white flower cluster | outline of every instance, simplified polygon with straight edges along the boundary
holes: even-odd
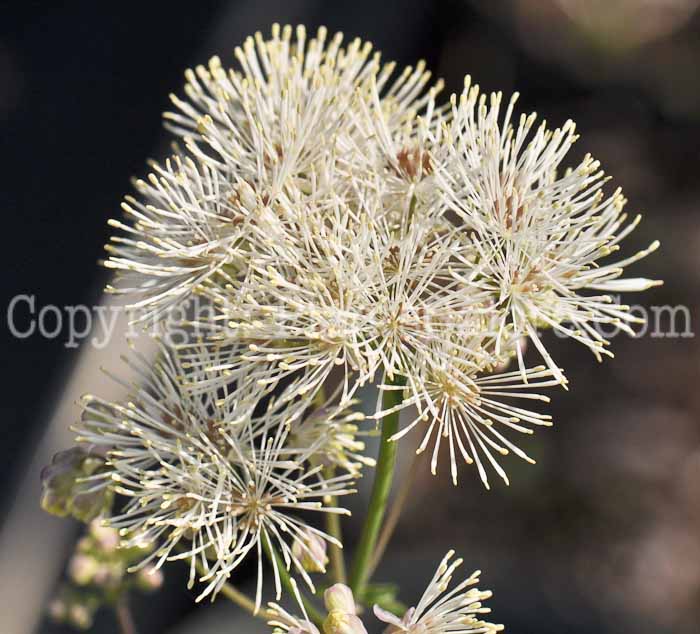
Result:
[[[352,479],[374,461],[365,455],[359,414],[352,409],[358,387],[375,383],[384,397],[373,416],[378,419],[411,407],[413,414],[391,440],[419,431],[418,452],[430,449],[432,473],[446,451],[453,482],[457,483],[458,462],[473,463],[488,488],[487,466],[509,482],[496,456],[510,454],[532,461],[510,438],[551,424],[550,415],[529,409],[530,401],[548,402],[540,389],[568,383],[562,370],[546,349],[539,332],[549,327],[586,345],[598,359],[609,352],[598,325],[611,324],[630,330],[636,319],[610,293],[643,290],[658,283],[644,278],[623,278],[623,268],[657,248],[658,242],[630,257],[604,262],[639,222],[627,222],[621,192],[605,197],[603,172],[589,155],[569,170],[560,168],[576,136],[573,122],[551,131],[533,115],[516,117],[513,98],[502,113],[500,94],[482,95],[467,77],[462,94],[439,106],[440,81],[432,84],[422,62],[399,72],[359,39],[343,47],[341,33],[329,39],[324,28],[309,40],[303,27],[273,27],[269,40],[258,33],[237,50],[238,69],[225,70],[218,57],[186,74],[185,97],[176,97],[165,121],[185,147],[137,184],[138,193],[123,203],[126,219],[110,223],[121,231],[109,244],[107,266],[118,271],[111,291],[130,296],[135,320],[161,318],[196,295],[208,300],[214,316],[191,322],[206,334],[176,350],[163,345],[155,366],[137,358],[131,362],[144,382],[120,405],[86,396],[79,438],[107,455],[108,469],[94,477],[96,487],[108,483],[129,502],[111,521],[131,544],[156,541],[160,546],[142,565],[184,558],[206,586],[201,595],[215,594],[250,552],[258,557],[257,607],[261,603],[263,550],[272,551],[278,597],[280,593],[279,563],[298,572],[313,589],[308,570],[325,570],[325,544],[338,541],[294,515],[295,511],[347,512],[335,506],[336,497],[352,492]],[[477,580],[474,576],[440,599],[455,566],[446,557],[421,603],[401,620],[379,611],[393,632],[492,632],[499,628],[477,620],[486,593],[465,589]],[[533,368],[525,365],[524,346],[530,340],[542,362]],[[282,629],[304,630],[298,621]]]
[[[123,510],[109,519],[109,525],[121,530],[123,548],[155,543],[160,545],[133,570],[156,564],[158,569],[166,561],[185,559],[190,562],[190,587],[195,581],[198,562],[201,568],[199,580],[207,583],[199,598],[216,593],[250,552],[258,558],[257,606],[261,604],[263,550],[277,549],[287,569],[292,565],[313,591],[314,585],[306,570],[325,570],[325,542],[343,546],[333,537],[291,514],[297,512],[350,513],[327,502],[328,498],[354,493],[350,483],[358,468],[349,461],[347,472],[324,477],[321,465],[309,466],[311,458],[331,452],[342,455],[342,449],[334,438],[316,437],[303,448],[290,440],[290,429],[274,398],[253,404],[236,392],[237,399],[215,398],[212,393],[194,394],[188,382],[199,378],[182,360],[179,354],[163,344],[155,365],[137,356],[128,362],[143,380],[137,389],[125,384],[130,393],[124,404],[106,402],[89,394],[82,398],[83,417],[78,428],[78,440],[107,455],[109,468],[90,478],[96,487],[108,486],[128,500]],[[278,597],[281,590],[276,557],[271,556]],[[330,420],[339,412],[324,409]]]
[[[588,346],[598,358],[610,353],[598,324],[613,324],[629,331],[636,318],[609,293],[643,290],[657,283],[644,278],[622,278],[623,267],[655,250],[657,243],[631,257],[600,263],[637,224],[639,217],[626,224],[625,200],[619,190],[606,198],[599,163],[587,155],[578,166],[561,171],[562,161],[577,137],[572,121],[552,131],[534,115],[515,117],[513,97],[502,114],[500,94],[482,95],[467,77],[463,93],[441,106],[435,102],[442,83],[432,84],[422,62],[394,76],[394,63],[382,64],[369,44],[356,40],[343,48],[341,33],[329,39],[324,28],[308,41],[304,28],[274,26],[269,40],[258,33],[235,52],[240,68],[225,71],[218,57],[186,74],[185,98],[171,97],[177,111],[165,114],[169,128],[182,137],[186,149],[138,183],[139,196],[123,203],[131,222],[113,221],[124,233],[114,238],[106,265],[119,271],[113,290],[135,297],[133,308],[141,318],[158,316],[195,293],[211,300],[216,316],[201,323],[210,344],[230,351],[205,385],[215,390],[214,373],[248,397],[257,390],[253,403],[275,392],[290,421],[300,418],[319,388],[330,380],[341,383],[340,403],[348,403],[358,386],[371,382],[402,391],[400,407],[416,406],[416,418],[396,436],[420,426],[422,438],[417,451],[432,447],[432,472],[436,471],[441,447],[449,452],[451,476],[456,483],[458,460],[475,464],[486,486],[488,464],[507,482],[494,456],[511,453],[530,460],[504,433],[532,433],[533,426],[550,425],[550,417],[525,407],[527,401],[548,401],[535,390],[568,382],[537,332],[550,327]],[[522,357],[525,341],[531,341],[545,364],[528,369]],[[516,356],[518,371],[498,373]]]

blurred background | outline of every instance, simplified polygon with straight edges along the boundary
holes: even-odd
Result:
[[[321,25],[372,41],[388,58],[410,65],[421,57],[447,82],[448,92],[459,91],[466,72],[486,90],[520,91],[520,110],[535,110],[554,126],[574,118],[582,135],[571,162],[587,151],[597,157],[645,220],[623,247],[627,255],[658,237],[663,247],[631,273],[665,279],[665,285],[628,301],[680,309],[650,311],[650,329],[636,340],[620,334],[612,343],[616,358],[599,365],[581,346],[549,336],[554,355],[567,368],[572,391],[553,393],[554,430],[542,430],[523,447],[539,461],[535,467],[509,461],[512,484],[484,492],[473,470],[462,469],[459,489],[443,474],[433,479],[423,464],[400,525],[377,580],[403,579],[401,599],[409,604],[417,599],[439,558],[451,546],[464,557],[466,569],[483,568],[482,586],[494,590],[494,619],[515,633],[697,634],[700,613],[700,345],[693,335],[700,299],[700,0],[425,0],[332,2],[317,0],[215,2],[3,3],[0,24],[0,199],[3,216],[2,329],[0,483],[0,630],[3,634],[57,633],[71,630],[50,623],[43,612],[61,577],[79,527],[39,511],[39,470],[53,452],[71,445],[70,425],[78,412],[72,404],[81,393],[102,388],[97,367],[116,363],[121,344],[75,346],[61,330],[53,338],[11,335],[10,326],[23,330],[31,316],[26,301],[8,313],[13,297],[34,294],[36,313],[45,305],[99,305],[107,274],[96,265],[130,177],[145,172],[145,158],[161,154],[168,144],[159,119],[169,92],[180,90],[183,69],[216,54],[232,63],[234,46],[258,29],[268,32],[271,22],[305,23],[311,32]],[[195,606],[175,563],[160,594],[135,599],[134,610],[140,633],[266,631],[226,604]],[[355,517],[346,526],[350,551],[363,513],[363,498],[354,496]],[[103,612],[91,631],[107,634],[117,631],[112,613]],[[245,569],[239,578],[242,585],[254,571]]]

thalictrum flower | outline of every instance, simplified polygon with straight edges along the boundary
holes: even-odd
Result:
[[[454,572],[462,563],[462,558],[449,562],[455,551],[449,551],[443,559],[416,607],[411,607],[401,618],[375,605],[374,612],[378,619],[388,624],[387,634],[490,634],[503,630],[503,626],[483,621],[481,615],[490,613],[490,609],[483,606],[483,601],[491,597],[492,593],[472,587],[479,582],[480,571],[477,571],[451,589],[448,588]]]
[[[639,321],[624,304],[620,304],[610,293],[645,290],[662,282],[643,278],[622,278],[625,267],[653,252],[659,245],[658,240],[636,254],[611,262],[598,262],[619,249],[619,243],[638,225],[641,215],[628,222],[623,209],[627,201],[619,189],[607,198],[601,189],[607,180],[597,161],[587,154],[578,165],[562,171],[562,164],[577,135],[572,120],[552,131],[544,120],[533,134],[536,115],[521,115],[517,126],[512,122],[517,94],[510,102],[501,121],[501,93],[491,94],[489,101],[467,77],[461,97],[452,96],[452,120],[446,135],[449,157],[437,166],[446,205],[467,233],[478,255],[474,263],[472,250],[468,251],[467,268],[479,271],[472,283],[492,297],[493,309],[500,317],[499,339],[504,328],[511,325],[517,333],[528,336],[557,378],[565,384],[565,377],[547,351],[537,331],[541,327],[552,328],[588,346],[600,361],[601,354],[612,356],[598,324],[612,324],[633,335],[631,325]],[[517,357],[524,370],[521,353]]]
[[[144,367],[145,360],[132,361],[133,367],[142,373],[143,385],[123,403],[110,403],[93,396],[85,396],[78,440],[106,450],[108,469],[92,478],[94,487],[108,486],[128,499],[126,505],[108,520],[110,526],[121,529],[124,547],[155,542],[159,547],[136,568],[155,562],[158,568],[167,560],[187,559],[190,563],[190,585],[196,578],[195,564],[198,560],[206,572],[199,579],[207,584],[199,598],[216,594],[231,574],[250,552],[257,554],[259,567],[256,606],[262,601],[262,549],[274,546],[281,553],[284,566],[294,566],[313,589],[312,583],[293,548],[294,541],[310,534],[340,546],[338,541],[294,515],[297,510],[348,514],[344,509],[324,504],[326,498],[351,493],[349,473],[330,478],[320,476],[321,467],[305,470],[300,467],[310,455],[296,451],[294,460],[288,460],[286,445],[289,429],[281,415],[267,409],[257,418],[247,402],[240,411],[235,400],[219,400],[217,392],[191,393],[186,386],[187,376],[178,353],[162,345],[159,358],[151,368]],[[277,562],[273,562],[278,597],[280,590]],[[313,550],[304,546],[300,555],[315,557]]]

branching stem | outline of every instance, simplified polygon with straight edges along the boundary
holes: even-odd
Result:
[[[347,575],[343,549],[334,544],[329,543],[329,555],[331,570],[331,576],[334,583],[347,583]],[[342,543],[342,532],[341,519],[339,515],[335,513],[325,513],[326,529],[327,533]],[[327,478],[333,478],[335,471],[334,467],[326,467],[325,474]],[[334,507],[337,506],[337,498],[333,495],[330,500],[330,506]]]
[[[386,520],[383,526],[370,564],[368,576],[371,577],[380,561],[395,530],[407,499],[412,490],[418,468],[418,464],[423,454],[414,454],[404,478],[388,512]]]

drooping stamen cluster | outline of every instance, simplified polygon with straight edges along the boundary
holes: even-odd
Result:
[[[490,613],[490,609],[483,606],[482,602],[492,596],[491,591],[482,591],[472,586],[479,582],[480,571],[476,571],[470,576],[451,589],[448,588],[454,572],[462,563],[462,559],[457,559],[449,563],[455,551],[449,551],[443,559],[416,607],[411,607],[401,619],[375,605],[374,612],[378,619],[388,624],[387,634],[445,634],[449,632],[455,634],[492,634],[503,630],[504,626],[483,621],[479,615]]]

